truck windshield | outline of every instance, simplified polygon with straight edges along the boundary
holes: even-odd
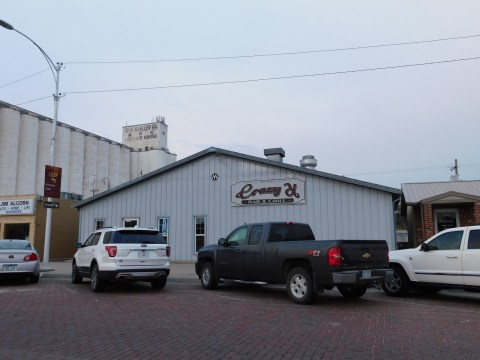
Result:
[[[305,224],[297,224],[279,223],[277,224],[272,224],[270,235],[269,242],[290,241],[311,240],[315,240],[313,233],[309,225]]]

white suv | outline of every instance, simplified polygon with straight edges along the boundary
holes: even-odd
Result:
[[[84,243],[77,243],[77,249],[72,262],[72,283],[77,284],[81,283],[84,277],[90,278],[92,291],[97,292],[102,291],[110,280],[148,281],[154,289],[163,289],[170,271],[170,249],[159,230],[143,228],[121,227],[117,228],[102,228],[90,235]]]

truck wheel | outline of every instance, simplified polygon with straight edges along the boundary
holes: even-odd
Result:
[[[310,273],[302,267],[296,267],[289,272],[287,276],[286,287],[288,293],[290,297],[295,303],[300,304],[307,304],[311,302],[314,296],[313,285]]]
[[[91,290],[94,292],[99,292],[103,291],[106,286],[106,281],[100,279],[98,272],[99,272],[98,265],[95,263],[92,267],[90,276],[91,282]]]
[[[349,298],[359,298],[365,294],[367,290],[367,287],[355,287],[343,285],[338,285],[337,287],[339,291],[344,297]]]
[[[216,288],[217,286],[217,281],[215,280],[215,276],[212,262],[207,261],[209,262],[204,262],[202,265],[200,277],[201,283],[203,288],[208,290],[212,290]]]
[[[390,296],[398,297],[402,297],[407,295],[409,291],[410,285],[409,279],[408,277],[402,268],[397,266],[398,267],[393,267],[393,276],[391,281],[382,283],[382,287],[385,293]]]
[[[83,278],[78,272],[78,268],[75,261],[73,261],[72,266],[72,270],[71,279],[73,284],[78,284],[82,283]]]

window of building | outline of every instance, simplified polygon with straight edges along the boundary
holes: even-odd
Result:
[[[206,217],[204,216],[196,216],[195,219],[195,252],[198,252],[199,249],[205,246],[206,224]]]
[[[443,230],[460,226],[459,223],[459,214],[458,209],[435,209],[434,211],[435,231],[438,232],[443,231]]]
[[[123,220],[123,226],[126,227],[133,227],[138,226],[138,218],[126,218],[124,219]]]
[[[158,221],[158,228],[164,239],[167,244],[169,243],[169,223],[168,218],[164,217],[162,218],[161,216]]]
[[[95,219],[95,230],[97,230],[105,227],[105,219]]]

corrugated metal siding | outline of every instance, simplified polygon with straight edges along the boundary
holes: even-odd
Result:
[[[93,202],[86,204],[80,208],[80,238],[83,242],[93,230],[95,218],[105,218],[106,225],[121,226],[124,217],[140,217],[140,226],[156,227],[159,217],[169,217],[169,237],[172,248],[172,260],[195,260],[194,216],[206,216],[206,244],[216,243],[219,238],[227,235],[235,227],[244,223],[268,221],[293,221],[310,223],[318,239],[378,239],[387,240],[390,247],[394,248],[394,231],[392,194],[338,181],[298,172],[249,160],[216,154],[211,154],[141,182]],[[243,181],[284,179],[285,178],[297,178],[305,180],[305,204],[291,205],[231,206],[231,187],[235,182]],[[212,181],[211,176],[214,172],[219,175],[218,181]]]

